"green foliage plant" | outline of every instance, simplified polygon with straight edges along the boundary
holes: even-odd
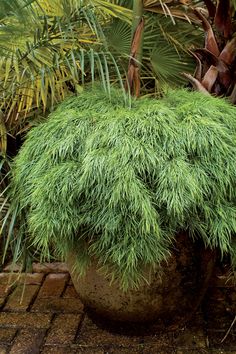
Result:
[[[26,222],[21,224],[25,237],[9,238],[8,243],[14,248],[15,260],[27,250],[39,250],[43,259],[49,257],[51,252],[65,260],[71,251],[76,252],[78,269],[82,274],[92,258],[96,258],[101,268],[110,276],[119,280],[123,288],[138,286],[143,277],[143,270],[146,265],[153,267],[168,259],[176,234],[185,229],[193,239],[201,238],[206,247],[219,248],[223,254],[233,251],[233,236],[236,231],[236,131],[235,108],[224,100],[181,89],[168,91],[160,100],[148,98],[136,99],[132,98],[130,107],[125,106],[121,91],[113,88],[110,97],[97,86],[65,101],[50,115],[49,119],[30,131],[15,161],[12,192],[14,202],[13,209],[24,215]]]

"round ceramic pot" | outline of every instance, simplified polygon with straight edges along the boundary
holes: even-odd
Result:
[[[153,321],[163,317],[168,320],[186,315],[190,316],[197,308],[203,297],[214,266],[215,254],[196,243],[193,243],[189,237],[185,234],[179,234],[176,239],[172,254],[166,263],[164,262],[153,271],[149,268],[143,270],[149,283],[145,282],[137,289],[130,289],[125,292],[121,290],[118,282],[112,282],[99,271],[96,260],[92,260],[90,265],[87,270],[85,276],[81,277],[74,271],[75,255],[70,254],[68,258],[68,265],[72,280],[81,300],[93,313],[111,320],[136,322]]]

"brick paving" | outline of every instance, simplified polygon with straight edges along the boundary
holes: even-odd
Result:
[[[160,324],[153,325],[145,334],[139,332],[139,327],[128,332],[121,326],[115,330],[112,326],[108,328],[106,323],[91,319],[85,310],[76,293],[64,264],[54,263],[55,264],[34,265],[32,274],[17,274],[17,267],[12,274],[9,267],[5,268],[4,272],[0,273],[0,354],[73,354],[77,353],[94,354],[200,354],[208,353],[213,354],[236,354],[236,324],[228,331],[236,314],[236,292],[232,279],[225,284],[225,276],[215,275],[212,281],[205,303],[188,325],[174,332],[166,331],[160,331]],[[227,336],[221,343],[228,330]]]

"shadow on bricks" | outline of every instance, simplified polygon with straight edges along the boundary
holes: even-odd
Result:
[[[34,263],[33,274],[18,274],[16,268],[13,274],[8,266],[0,276],[0,354],[72,354],[76,353],[95,354],[197,354],[205,353],[216,354],[231,354],[236,353],[236,327],[232,326],[236,313],[236,296],[235,287],[230,283],[222,285],[222,281],[213,283],[209,290],[203,306],[187,326],[174,332],[160,331],[160,323],[150,331],[140,333],[137,326],[128,331],[121,325],[115,328],[107,322],[105,326],[103,321],[95,320],[88,315],[79,299],[71,281],[65,265],[60,263],[38,265]]]

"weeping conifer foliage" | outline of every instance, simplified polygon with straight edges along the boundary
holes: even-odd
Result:
[[[188,230],[191,237],[202,239],[207,247],[219,247],[222,252],[233,252],[233,235],[236,231],[236,131],[235,108],[222,99],[205,96],[200,93],[181,90],[170,91],[161,100],[149,99],[132,100],[130,109],[124,106],[123,94],[114,88],[110,98],[99,88],[84,92],[78,97],[72,97],[62,103],[46,122],[32,129],[15,161],[13,184],[14,203],[18,204],[19,212],[26,215],[28,234],[15,246],[15,253],[20,254],[25,242],[32,247],[40,250],[43,257],[47,257],[52,249],[64,259],[70,250],[77,251],[79,271],[84,272],[91,256],[96,257],[104,269],[112,276],[119,279],[123,287],[137,286],[142,278],[143,265],[156,265],[168,258],[177,231]]]

